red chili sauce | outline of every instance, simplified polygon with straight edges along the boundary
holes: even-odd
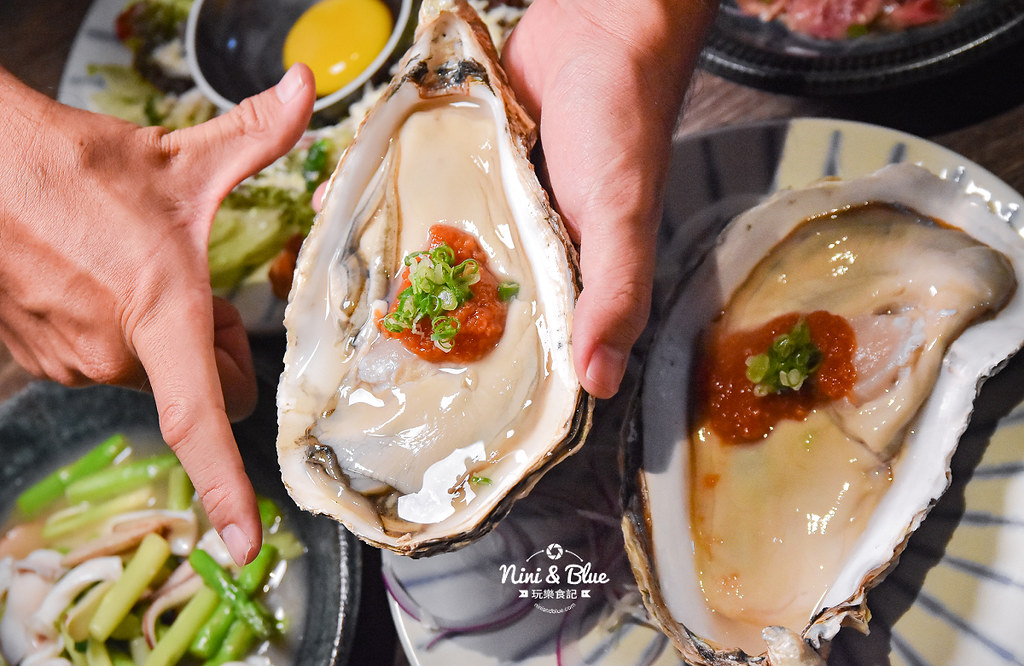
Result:
[[[754,385],[746,376],[746,358],[766,351],[777,336],[791,330],[801,318],[801,313],[792,313],[778,317],[758,329],[725,334],[719,327],[712,328],[700,377],[702,388],[699,400],[700,423],[707,422],[714,431],[727,442],[746,443],[764,439],[778,421],[785,419],[803,420],[815,407],[843,397],[853,388],[857,376],[853,363],[855,338],[853,330],[844,318],[824,311],[816,311],[805,315],[812,341],[822,353],[821,365],[798,391],[785,390],[779,393],[759,396],[754,393]]]
[[[437,224],[429,228],[427,249],[431,250],[445,243],[454,251],[453,266],[469,258],[476,259],[480,265],[480,280],[470,286],[472,297],[459,307],[448,313],[459,321],[458,332],[452,340],[452,349],[447,352],[437,347],[431,339],[432,328],[428,317],[420,319],[416,326],[395,334],[377,324],[384,335],[400,339],[405,347],[425,360],[433,362],[467,363],[480,359],[496,346],[504,331],[508,305],[498,297],[498,279],[486,268],[487,257],[472,235],[450,226]],[[398,293],[410,286],[407,267],[403,273]],[[393,312],[397,304],[392,305]]]

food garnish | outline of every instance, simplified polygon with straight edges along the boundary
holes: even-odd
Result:
[[[853,357],[857,342],[849,323],[845,318],[826,311],[816,311],[808,313],[789,313],[775,318],[754,329],[729,331],[717,326],[709,333],[707,355],[704,361],[704,412],[712,429],[725,440],[734,443],[750,443],[761,441],[780,420],[803,420],[815,406],[840,399],[851,391],[856,379]],[[813,382],[806,381],[813,373]]]
[[[461,306],[474,296],[469,287],[480,280],[480,263],[471,257],[453,266],[455,255],[453,249],[446,244],[442,244],[432,250],[414,252],[406,256],[403,262],[408,269],[407,278],[410,284],[399,293],[395,308],[382,319],[383,326],[393,333],[399,333],[414,328],[423,317],[429,318],[432,331],[430,337],[438,348],[449,352],[452,347],[452,340],[459,331],[460,322],[448,314]]]
[[[754,393],[759,396],[775,394],[785,390],[799,391],[806,380],[822,365],[822,351],[811,341],[810,330],[806,319],[801,319],[789,332],[777,336],[768,350],[760,354],[748,357],[746,361],[747,368],[746,377],[755,384]]]
[[[390,312],[381,318],[380,324],[386,335],[399,338],[405,347],[425,360],[435,362],[465,363],[480,359],[497,344],[504,332],[509,300],[519,291],[519,285],[512,281],[499,282],[487,267],[487,259],[474,236],[449,225],[435,224],[429,228],[427,250],[414,252],[406,256],[399,291]]]
[[[506,281],[498,285],[498,294],[500,301],[507,302],[519,294],[520,287],[518,283],[510,281]]]

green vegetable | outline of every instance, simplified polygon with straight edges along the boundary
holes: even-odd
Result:
[[[327,158],[334,144],[328,139],[322,138],[315,141],[309,148],[303,164],[302,172],[308,192],[314,192],[319,184],[326,176]]]
[[[106,499],[143,486],[165,474],[171,469],[181,465],[174,454],[165,454],[112,467],[99,471],[69,484],[64,492],[70,503],[89,502]]]
[[[264,540],[264,544],[269,544],[274,546],[278,551],[281,559],[290,560],[294,559],[302,555],[305,551],[305,547],[301,541],[291,532],[287,530],[279,530],[278,532],[265,535]]]
[[[113,666],[110,655],[104,642],[90,639],[87,644],[85,655],[88,666]]]
[[[467,259],[453,267],[454,251],[446,244],[442,244],[432,250],[412,253],[405,257],[404,264],[409,267],[408,277],[411,285],[398,294],[396,309],[385,316],[382,321],[387,330],[396,333],[413,328],[420,319],[430,317],[432,331],[431,338],[438,347],[446,351],[452,348],[452,341],[459,329],[459,321],[445,313],[456,309],[473,297],[470,286],[480,280],[480,265],[475,259]]]
[[[80,504],[52,514],[44,523],[42,531],[43,537],[49,540],[53,540],[118,514],[143,508],[153,496],[152,491],[147,487],[120,496],[106,502],[94,505]]]
[[[282,520],[282,513],[280,509],[273,500],[266,497],[258,497],[257,502],[258,509],[262,525],[267,529],[271,529]]]
[[[476,485],[490,485],[492,482],[490,478],[476,475],[472,475],[470,479],[471,484]]]
[[[128,655],[120,651],[111,650],[110,653],[110,657],[112,662],[112,666],[136,666],[136,662]]]
[[[168,509],[175,511],[186,511],[190,509],[192,505],[194,494],[194,487],[185,471],[182,467],[178,466],[170,469],[168,476]]]
[[[754,393],[760,397],[786,390],[798,391],[810,376],[819,368],[822,361],[822,352],[811,340],[809,327],[805,320],[800,319],[790,332],[777,336],[767,352],[746,358],[746,377],[755,384]]]
[[[91,76],[97,76],[103,79],[103,87],[90,98],[90,102],[101,112],[141,125],[159,125],[172,130],[196,125],[212,118],[217,108],[203,96],[194,94],[181,96],[162,90],[144,77],[133,66],[109,64],[98,65],[92,64],[87,67],[87,73]]]
[[[144,635],[134,638],[129,642],[129,647],[133,663],[137,665],[142,664],[151,652],[151,650]]]
[[[117,18],[115,28],[122,41],[132,52],[134,69],[160,89],[166,91],[183,92],[191,81],[187,78],[166,69],[156,54],[169,43],[184,36],[184,28],[192,0],[137,0],[129,3]]]
[[[231,626],[235,621],[237,616],[231,603],[222,599],[216,609],[196,634],[189,651],[199,658],[209,659],[214,656],[220,648]],[[240,570],[235,582],[242,592],[251,596],[262,587],[274,564],[277,560],[277,549],[273,545],[264,544],[257,556]]]
[[[280,212],[283,224],[308,233],[314,215],[311,204],[312,194],[308,192],[298,192],[278,187],[243,184],[231,191],[224,200],[224,206],[232,209],[245,210],[254,208],[265,209],[274,209]]]
[[[171,666],[178,663],[187,651],[196,634],[214,611],[219,603],[219,596],[208,587],[204,587],[191,599],[180,612],[169,629],[159,640],[144,662],[144,666]]]
[[[189,562],[193,568],[210,588],[231,605],[238,617],[248,623],[260,638],[267,638],[272,630],[272,624],[263,608],[245,594],[231,579],[227,572],[207,553],[201,549],[195,549],[189,556]]]
[[[88,624],[94,614],[107,590],[113,585],[115,581],[103,581],[89,589],[76,603],[74,617],[68,612],[62,622],[62,627],[73,642],[82,642],[88,640]]]
[[[65,652],[73,666],[88,666],[85,653],[89,643],[85,640],[77,642],[70,637],[62,623],[58,623],[59,636]]]
[[[107,640],[133,607],[170,555],[169,544],[157,534],[150,534],[145,537],[125,568],[121,576],[104,596],[89,624],[89,631],[91,638],[101,642]]]
[[[52,503],[63,495],[69,484],[106,467],[127,447],[127,441],[123,435],[115,434],[95,447],[75,462],[60,468],[21,493],[16,501],[18,508],[25,517],[32,517],[40,513]]]
[[[125,641],[130,640],[133,636],[140,635],[142,631],[141,615],[134,613],[129,613],[117,626],[111,634],[109,639]]]
[[[204,663],[208,666],[217,665],[240,660],[245,654],[249,652],[256,640],[257,636],[250,625],[239,619],[232,624],[217,654],[211,659]]]
[[[508,302],[513,298],[518,295],[521,286],[515,282],[509,281],[500,283],[497,287],[499,299],[504,302]]]
[[[291,236],[308,233],[314,217],[311,202],[312,195],[305,191],[294,191],[278,187],[243,185],[228,194],[215,216],[208,245],[211,285],[216,289],[232,288],[253,271],[273,259]]]
[[[159,124],[159,118],[163,114],[157,110],[162,104],[164,94],[144,78],[131,66],[106,64],[104,65],[89,65],[86,72],[91,76],[97,76],[103,78],[103,85],[100,91],[93,95],[90,101],[102,112],[141,125],[152,125]]]

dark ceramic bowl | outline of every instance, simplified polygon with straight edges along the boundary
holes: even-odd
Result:
[[[222,110],[228,110],[242,100],[275,85],[284,74],[282,53],[285,37],[299,16],[318,0],[196,0],[192,6],[186,26],[186,56],[191,74],[200,90]],[[384,48],[360,76],[336,92],[317,99],[314,112],[347,106],[360,96],[364,84],[381,76],[386,77],[388,67],[403,53],[410,21],[413,0],[384,0],[395,20],[393,30]]]
[[[719,12],[701,55],[701,64],[708,71],[736,82],[775,92],[795,95],[838,96],[893,90],[912,84],[937,79],[981,62],[1005,49],[1018,48],[1024,37],[1024,0],[972,0],[965,3],[949,20],[890,34],[875,34],[844,40],[819,39],[790,31],[779,21],[766,22],[757,17],[744,15],[734,0],[721,0]]]
[[[276,415],[272,402],[273,390],[261,390],[262,398],[254,416],[236,425],[234,430],[250,477],[258,493],[271,498],[283,509],[292,528],[306,546],[306,622],[298,640],[293,663],[302,666],[344,664],[347,660],[358,607],[360,554],[356,539],[336,522],[300,511],[288,497],[279,476],[275,449]],[[106,386],[72,390],[53,383],[37,382],[0,406],[0,523],[7,519],[18,493],[57,467],[77,458],[108,435],[118,432],[158,431],[158,417],[151,395]]]

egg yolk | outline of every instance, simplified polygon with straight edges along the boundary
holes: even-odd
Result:
[[[379,0],[322,0],[305,11],[291,28],[286,38],[283,50],[284,65],[286,69],[298,61],[309,66],[315,76],[317,96],[323,96],[335,92],[358,77],[381,51],[387,42],[393,28],[393,20],[388,7]]]

